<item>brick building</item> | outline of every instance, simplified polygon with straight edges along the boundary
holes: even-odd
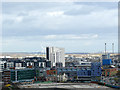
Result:
[[[102,71],[102,76],[112,76],[116,75],[117,71],[117,68],[104,68]]]

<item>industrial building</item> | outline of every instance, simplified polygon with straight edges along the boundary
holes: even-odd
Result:
[[[110,59],[103,59],[102,61],[102,65],[111,65],[112,64],[112,60]]]

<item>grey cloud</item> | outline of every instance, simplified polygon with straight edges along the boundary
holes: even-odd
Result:
[[[79,5],[84,5],[91,6],[102,7],[106,9],[117,9],[118,7],[118,2],[74,2],[74,4]]]
[[[98,11],[100,10],[99,7],[83,5],[74,5],[73,3],[71,4],[62,4],[64,3],[59,4],[53,3],[49,3],[46,5],[42,3],[38,3],[36,7],[35,5],[37,4],[33,4],[27,5],[27,3],[18,3],[20,4],[15,5],[17,4],[10,5],[11,8],[12,6],[11,13],[13,8],[14,13],[8,14],[3,12],[3,34],[4,37],[15,36],[28,36],[43,35],[62,34],[75,34],[94,33],[108,33],[107,29],[108,31],[109,29],[109,33],[111,33],[115,32],[114,29],[115,31],[117,27],[116,22],[117,16],[116,16],[112,14],[117,12],[116,11],[112,11],[112,9],[108,10],[104,9],[100,9],[105,11]],[[54,11],[55,12],[63,11],[64,13],[63,15],[57,16],[50,16],[45,13],[52,12]],[[2,8],[9,11],[9,8]],[[24,8],[22,7],[21,6],[21,5],[25,7]],[[28,7],[32,7],[30,9]],[[34,6],[34,10],[32,8],[33,8]],[[6,16],[4,16],[4,15],[8,15]],[[103,17],[104,19],[104,20],[102,19]],[[5,18],[8,17],[7,19]],[[7,5],[9,6],[9,4]],[[47,6],[48,4],[48,8]],[[15,8],[13,7],[17,7]],[[50,7],[52,8],[49,8]]]
[[[29,12],[27,11],[41,10],[45,10],[55,8],[64,6],[64,3],[49,2],[14,2],[10,3],[12,2],[6,2],[8,3],[5,2],[3,3],[2,4],[2,12],[7,14],[14,13],[18,13],[22,11]]]
[[[95,10],[97,9],[93,6],[89,6],[89,7],[86,5],[78,5],[76,6],[74,7],[76,8],[73,8],[65,12],[66,15],[84,15],[89,14],[93,12],[98,10],[99,9]]]
[[[101,51],[104,46],[104,42],[109,43],[113,43],[114,41],[117,46],[117,29],[118,31],[117,24],[117,7],[112,7],[117,4],[115,4],[112,6],[106,5],[109,3],[105,3],[104,7],[100,6],[99,3],[92,4],[74,3],[4,3],[3,6],[3,51],[31,51],[40,50],[43,43],[44,48],[46,46],[53,46],[64,47],[66,50],[66,52],[74,52],[72,51],[80,52],[84,52]],[[84,35],[83,37],[82,34],[92,34],[93,36],[89,35],[87,39]]]
[[[28,13],[26,12],[21,12],[17,15],[20,16],[28,16]]]

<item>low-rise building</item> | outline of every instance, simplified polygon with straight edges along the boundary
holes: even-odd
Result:
[[[68,76],[64,73],[63,75],[57,75],[57,81],[60,82],[66,82],[68,80]]]
[[[29,68],[27,67],[34,68],[42,68],[51,67],[51,62],[44,58],[40,57],[28,57],[20,59],[16,58],[4,58],[1,60],[6,61],[4,67],[6,69],[8,69],[12,67],[24,67]]]
[[[64,75],[64,73],[68,76],[68,80],[73,80],[77,78],[77,72],[80,68],[69,67],[65,67],[63,68],[57,68],[57,74],[60,75]]]
[[[101,76],[102,74],[101,63],[99,62],[93,62],[95,63],[91,63],[91,76],[96,77],[97,76]]]
[[[5,66],[6,61],[0,61],[0,72],[2,72]]]
[[[57,70],[46,70],[46,79],[47,81],[51,81],[56,82],[57,80]]]
[[[117,68],[104,68],[102,71],[102,76],[109,76],[107,77],[115,76],[118,70]]]
[[[93,62],[93,64],[92,62],[90,66],[92,67],[87,66],[89,67],[83,67],[85,66],[81,67],[69,67],[61,68],[57,68],[57,74],[59,75],[63,75],[64,73],[68,76],[68,80],[76,80],[85,81],[89,81],[94,77],[100,77],[102,73],[101,70],[101,63],[99,62]]]
[[[30,81],[34,81],[35,74],[35,70],[33,69],[27,68],[25,69],[14,69],[16,70],[12,69],[4,70],[3,73],[3,80],[5,84],[13,82],[12,83],[26,82]]]

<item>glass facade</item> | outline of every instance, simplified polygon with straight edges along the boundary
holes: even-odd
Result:
[[[14,81],[17,80],[17,81],[20,81],[20,80],[34,79],[34,76],[35,76],[35,70],[34,69],[24,69],[24,70],[17,70],[17,73],[16,72],[15,70],[11,71],[11,81]],[[17,78],[16,78],[16,74],[17,74]],[[15,78],[16,78],[16,79]]]

